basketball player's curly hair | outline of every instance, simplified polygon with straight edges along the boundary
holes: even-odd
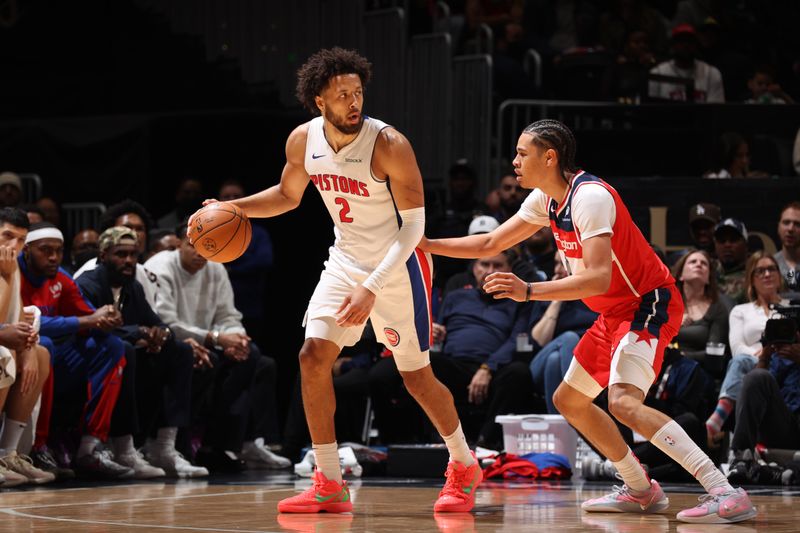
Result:
[[[348,50],[338,47],[329,49],[322,49],[311,56],[300,68],[297,73],[296,95],[301,104],[305,107],[314,115],[318,115],[319,111],[314,100],[327,85],[332,77],[343,74],[358,74],[364,87],[370,81],[372,65],[368,60],[353,50]]]
[[[556,120],[545,119],[534,122],[524,129],[524,133],[531,134],[533,137],[532,142],[543,149],[552,149],[557,152],[559,164],[562,174],[565,172],[574,172],[577,170],[575,164],[576,143],[574,135],[568,127],[561,122]]]

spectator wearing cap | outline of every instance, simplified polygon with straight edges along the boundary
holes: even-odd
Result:
[[[52,370],[43,390],[40,415],[37,422],[36,437],[31,455],[35,465],[60,477],[71,476],[73,472],[58,465],[47,445],[50,432],[51,411],[55,420],[65,420],[74,403],[83,403],[82,437],[74,463],[79,472],[89,477],[119,479],[133,476],[134,470],[112,460],[102,447],[109,435],[111,420],[122,387],[123,375],[127,362],[125,344],[111,332],[122,324],[121,314],[112,304],[96,309],[84,298],[74,281],[60,266],[63,258],[63,235],[54,225],[45,222],[31,226],[23,252],[18,258],[21,277],[21,290],[23,305],[36,305],[42,311],[40,333],[42,340],[55,345],[51,351]]]
[[[659,64],[650,71],[651,75],[664,76],[675,78],[676,82],[654,80],[649,83],[649,96],[654,99],[703,103],[725,103],[725,98],[722,77],[718,69],[701,60],[697,59],[698,49],[697,35],[693,26],[689,24],[680,24],[672,30],[671,45],[672,59]],[[687,87],[691,87],[693,91],[687,95]],[[680,80],[689,80],[688,84]]]
[[[709,203],[700,203],[692,206],[689,210],[689,233],[692,244],[690,248],[678,250],[669,254],[667,264],[671,268],[691,250],[705,250],[713,259],[715,256],[715,251],[713,235],[715,227],[721,221],[721,215],[719,206]]]
[[[113,439],[117,461],[134,469],[136,478],[158,477],[167,474],[173,477],[186,478],[204,476],[209,473],[205,468],[193,466],[176,451],[175,445],[178,428],[188,428],[191,398],[191,381],[195,359],[200,364],[209,362],[204,352],[176,339],[164,322],[157,316],[146,299],[143,287],[134,277],[138,254],[137,232],[123,226],[115,226],[104,231],[99,238],[99,261],[96,268],[86,272],[76,282],[87,299],[95,306],[113,305],[121,311],[122,325],[113,332],[136,349],[128,361],[136,360],[135,385],[123,393],[136,394],[128,413],[134,420],[132,432],[143,431],[146,438],[146,460],[133,448],[131,435],[126,433]]]
[[[726,218],[716,225],[714,232],[714,238],[715,254],[718,260],[718,267],[717,276],[720,293],[730,298],[734,304],[740,304],[746,302],[745,285],[745,267],[748,257],[747,230],[743,222],[733,218]]]
[[[0,207],[18,207],[22,198],[22,184],[20,176],[13,172],[2,172],[0,175]]]
[[[154,273],[145,268],[142,262],[145,256],[148,231],[154,227],[154,223],[150,214],[140,203],[127,199],[115,204],[111,205],[104,213],[100,221],[100,232],[115,226],[126,226],[137,233],[137,244],[139,252],[139,261],[136,266],[136,278],[145,290],[145,294],[151,307],[155,308],[159,290],[159,285],[157,277]],[[96,257],[88,260],[75,272],[74,277],[78,278],[85,272],[92,269],[97,265]]]

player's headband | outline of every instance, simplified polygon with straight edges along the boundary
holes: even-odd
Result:
[[[50,238],[51,239],[56,239],[62,242],[64,241],[63,234],[58,228],[52,227],[46,227],[44,228],[40,228],[30,231],[27,235],[26,240],[26,244],[39,240]]]

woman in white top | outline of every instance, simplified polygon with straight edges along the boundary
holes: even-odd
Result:
[[[755,367],[763,347],[760,341],[768,319],[772,315],[771,304],[788,304],[778,296],[782,289],[783,280],[776,260],[772,255],[757,251],[748,260],[746,268],[746,292],[749,302],[735,306],[731,311],[729,319],[729,344],[733,357],[729,365],[721,387],[718,404],[714,412],[706,422],[710,446],[716,446],[723,436],[721,428],[734,408],[739,395],[744,375]]]

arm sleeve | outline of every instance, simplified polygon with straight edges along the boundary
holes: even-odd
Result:
[[[547,211],[547,197],[544,192],[539,189],[534,189],[525,199],[521,205],[518,214],[522,220],[530,224],[544,226],[549,225],[549,219]]]
[[[584,183],[576,190],[572,201],[573,219],[582,241],[598,235],[605,234],[613,235],[613,227],[616,216],[616,208],[612,195],[604,186],[593,183]]]
[[[213,320],[213,328],[226,333],[246,333],[242,323],[242,315],[236,308],[234,302],[234,295],[232,287],[226,271],[222,265],[217,264],[213,264],[215,269],[214,273],[216,288],[215,300],[216,308]],[[212,265],[210,262],[207,267]]]
[[[424,234],[425,220],[425,211],[423,207],[399,211],[399,215],[403,221],[396,239],[392,244],[381,262],[363,283],[364,287],[376,294],[380,292],[391,274],[408,260]]]

